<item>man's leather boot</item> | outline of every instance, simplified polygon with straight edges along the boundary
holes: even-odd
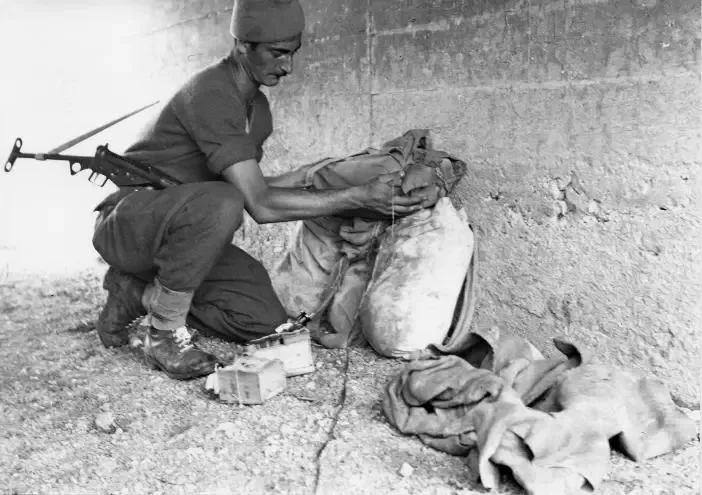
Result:
[[[147,363],[155,369],[159,369],[165,372],[170,378],[184,380],[212,374],[218,361],[215,356],[199,349],[192,341],[190,333],[187,328],[183,326],[175,330],[159,330],[149,326],[143,348],[144,355]]]
[[[120,272],[110,266],[104,278],[103,287],[108,293],[107,301],[98,318],[96,329],[99,337],[105,347],[116,347],[126,345],[128,341],[128,326],[140,317],[145,315],[146,311],[141,300],[146,284],[131,275]]]

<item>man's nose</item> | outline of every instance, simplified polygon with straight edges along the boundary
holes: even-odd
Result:
[[[281,69],[287,74],[291,74],[293,71],[293,61],[292,56],[285,56],[281,63]]]

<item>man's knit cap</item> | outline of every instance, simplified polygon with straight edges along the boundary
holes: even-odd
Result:
[[[295,37],[303,32],[305,25],[304,13],[298,0],[234,0],[230,31],[232,35],[239,40],[258,43],[284,41]]]

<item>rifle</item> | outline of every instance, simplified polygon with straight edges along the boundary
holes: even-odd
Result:
[[[21,151],[22,139],[17,137],[11,153],[4,166],[5,173],[11,171],[17,158],[30,158],[42,161],[47,160],[59,160],[69,162],[69,170],[72,176],[84,170],[88,169],[92,170],[89,177],[89,181],[103,187],[109,180],[118,186],[148,186],[160,189],[180,184],[179,180],[153,167],[122,156],[110,151],[106,145],[99,145],[94,156],[63,155],[58,153],[25,153]]]
[[[11,171],[17,158],[29,158],[42,161],[49,160],[68,161],[71,175],[75,175],[84,170],[91,169],[89,181],[103,187],[109,180],[118,186],[148,186],[159,189],[181,184],[179,180],[149,165],[121,156],[109,150],[107,145],[98,146],[94,156],[62,155],[61,152],[119,122],[158,103],[154,102],[90,131],[55,148],[46,153],[26,153],[21,151],[23,142],[21,138],[16,138],[12,151],[4,166],[5,173]]]

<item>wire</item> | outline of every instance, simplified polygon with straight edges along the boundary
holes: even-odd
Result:
[[[395,190],[394,186],[392,190],[391,201],[391,234],[393,241],[395,238],[395,234],[394,230],[395,222]]]

